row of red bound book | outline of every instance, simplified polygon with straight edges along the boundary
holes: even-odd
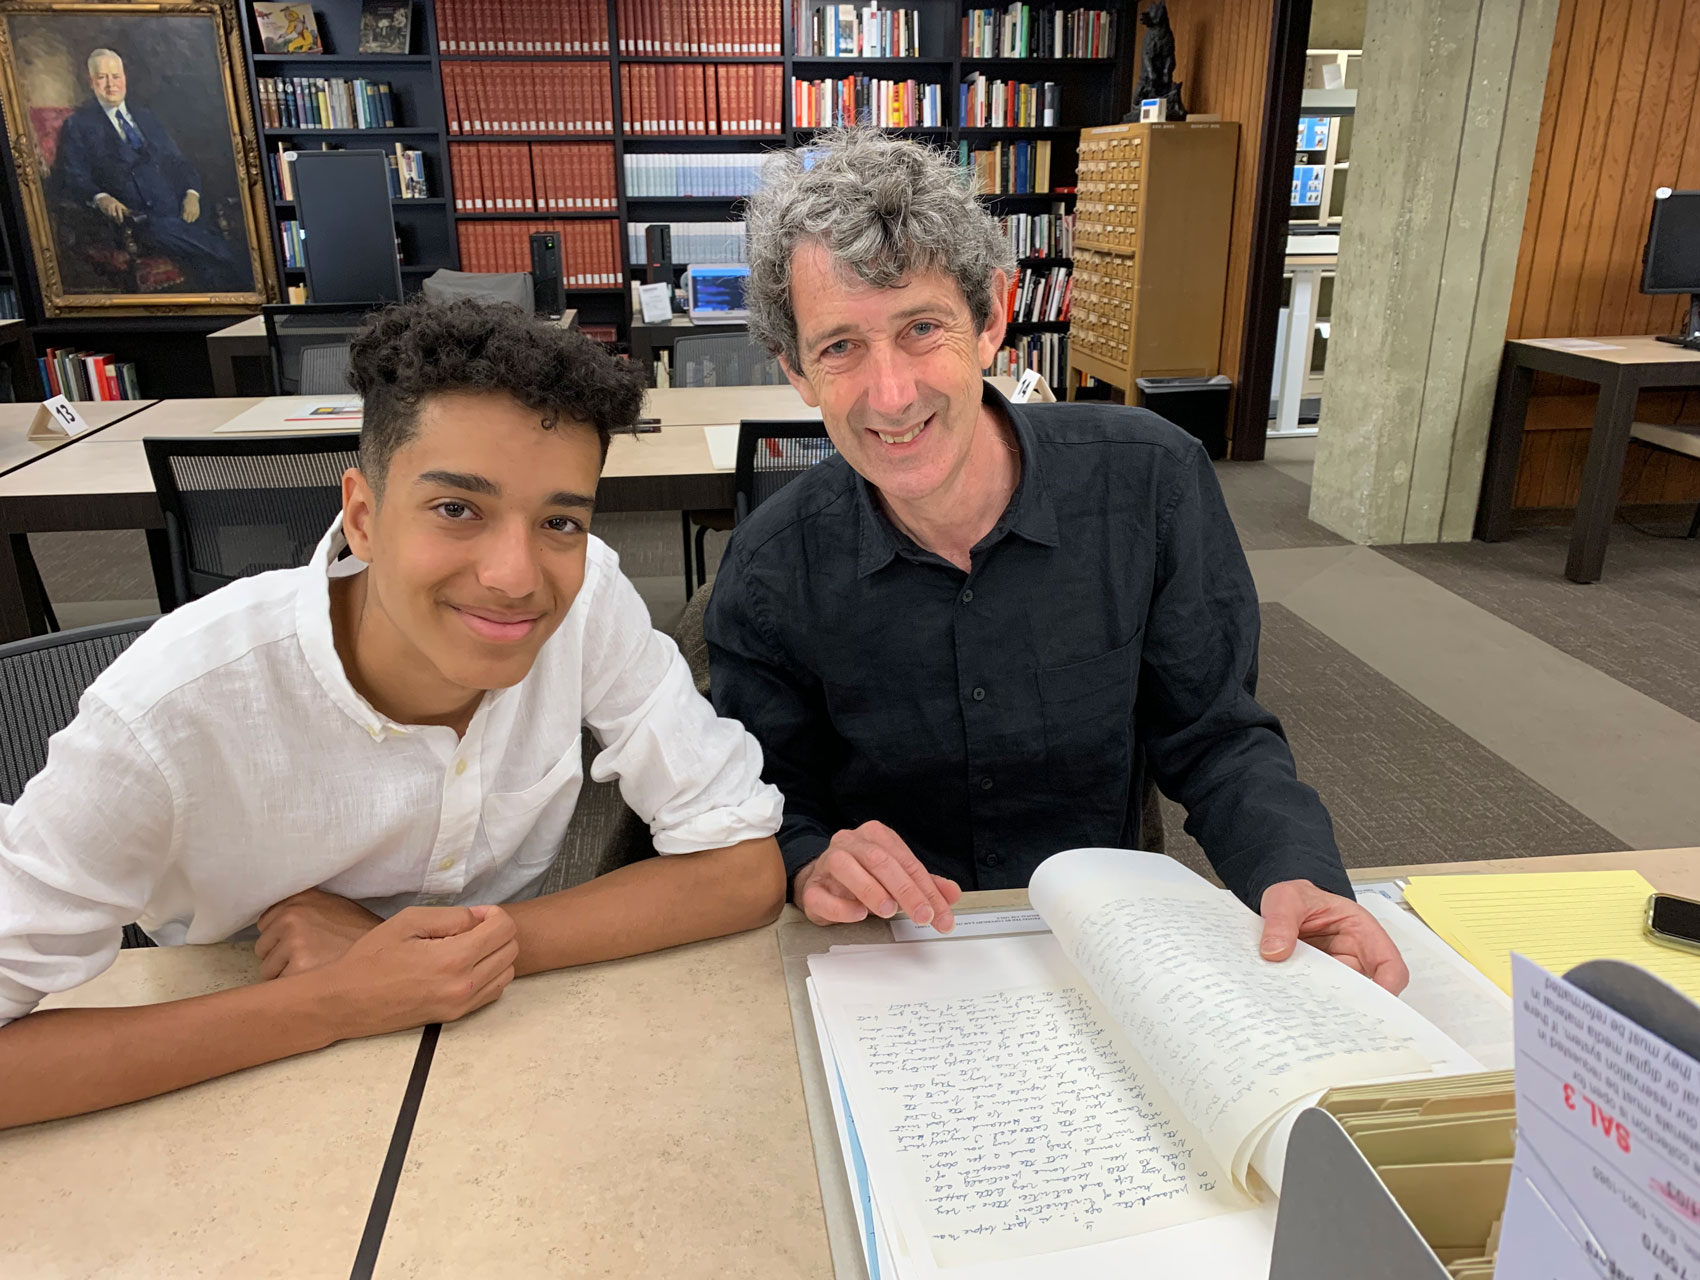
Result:
[[[602,0],[437,0],[435,7],[439,52],[454,55],[591,55],[608,52],[609,42],[606,5]]]
[[[624,132],[634,136],[693,135],[774,135],[782,130],[781,104],[783,69],[780,65],[622,64],[620,72]]]
[[[521,74],[512,66],[484,62],[444,63],[442,75],[449,133],[465,135],[611,134],[614,121],[607,68],[591,64],[528,64]]]
[[[617,207],[613,147],[606,143],[453,143],[449,146],[456,213],[614,211]]]
[[[568,289],[618,288],[622,274],[618,224],[615,220],[552,221],[541,219],[462,223],[458,228],[461,270],[471,272],[527,272],[531,270],[530,235],[534,232],[551,232],[560,239],[564,283]]]
[[[781,10],[778,0],[727,0],[711,5],[691,0],[620,0],[617,12],[620,53],[629,56],[777,56],[781,55]]]

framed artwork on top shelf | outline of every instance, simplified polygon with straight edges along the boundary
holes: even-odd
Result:
[[[323,54],[324,49],[314,13],[310,6],[285,0],[253,0],[253,8],[263,51],[270,54]]]
[[[411,0],[365,0],[362,9],[359,50],[363,54],[404,55],[410,53]]]
[[[157,0],[147,5],[59,5],[50,0],[0,0],[0,94],[46,317],[177,314],[253,308],[276,297],[275,269],[262,216],[266,206],[255,126],[245,86],[236,0]]]

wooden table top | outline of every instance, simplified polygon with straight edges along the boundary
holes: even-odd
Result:
[[[532,977],[516,984],[494,1005],[442,1030],[374,1274],[661,1275],[687,1280],[743,1275],[828,1280],[833,1271],[778,934],[818,938],[806,948],[890,938],[883,921],[816,931],[790,906],[776,926],[645,956]],[[0,1197],[0,1274],[13,1275],[172,1274],[343,1275],[353,1259],[418,1040],[412,1032],[342,1045],[108,1112],[0,1133],[0,1181],[30,1193]],[[56,1003],[129,1003],[188,995],[253,980],[256,966],[243,945],[124,951],[109,974]],[[1356,881],[1396,875],[1636,868],[1660,889],[1700,897],[1700,848],[1357,870]],[[965,895],[961,912],[1027,905],[1022,891]]]
[[[1691,350],[1675,344],[1662,342],[1652,335],[1590,337],[1581,339],[1513,339],[1510,345],[1560,352],[1569,356],[1613,365],[1688,364],[1700,362],[1700,351]],[[1586,348],[1579,349],[1554,344],[1571,341],[1582,341],[1599,344],[1606,349]]]
[[[29,425],[39,405],[35,402],[20,403],[0,403],[0,475],[34,462],[79,440],[75,437],[43,441],[28,440]],[[150,400],[125,401],[74,402],[74,406],[90,428],[102,428],[127,415],[141,411],[155,402]]]

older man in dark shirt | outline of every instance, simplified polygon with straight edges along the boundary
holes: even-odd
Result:
[[[1146,411],[1105,405],[1011,405],[981,378],[1004,337],[1002,303],[1011,265],[1003,236],[942,155],[870,132],[851,132],[782,159],[748,209],[751,330],[780,356],[794,387],[820,411],[839,456],[813,467],[740,524],[723,563],[706,621],[715,705],[753,730],[787,805],[780,841],[797,904],[822,924],[904,911],[947,930],[960,889],[1024,886],[1040,861],[1062,848],[1137,844],[1143,767],[1188,810],[1188,825],[1226,884],[1265,919],[1261,953],[1278,961],[1302,937],[1396,991],[1408,978],[1395,946],[1352,897],[1325,808],[1296,772],[1278,720],[1254,699],[1259,621],[1255,591],[1211,466],[1198,442]]]

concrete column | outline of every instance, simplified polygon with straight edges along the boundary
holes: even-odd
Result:
[[[1466,540],[1471,536],[1559,0],[1377,0],[1368,10],[1310,510],[1311,519],[1356,542],[1372,544]]]

